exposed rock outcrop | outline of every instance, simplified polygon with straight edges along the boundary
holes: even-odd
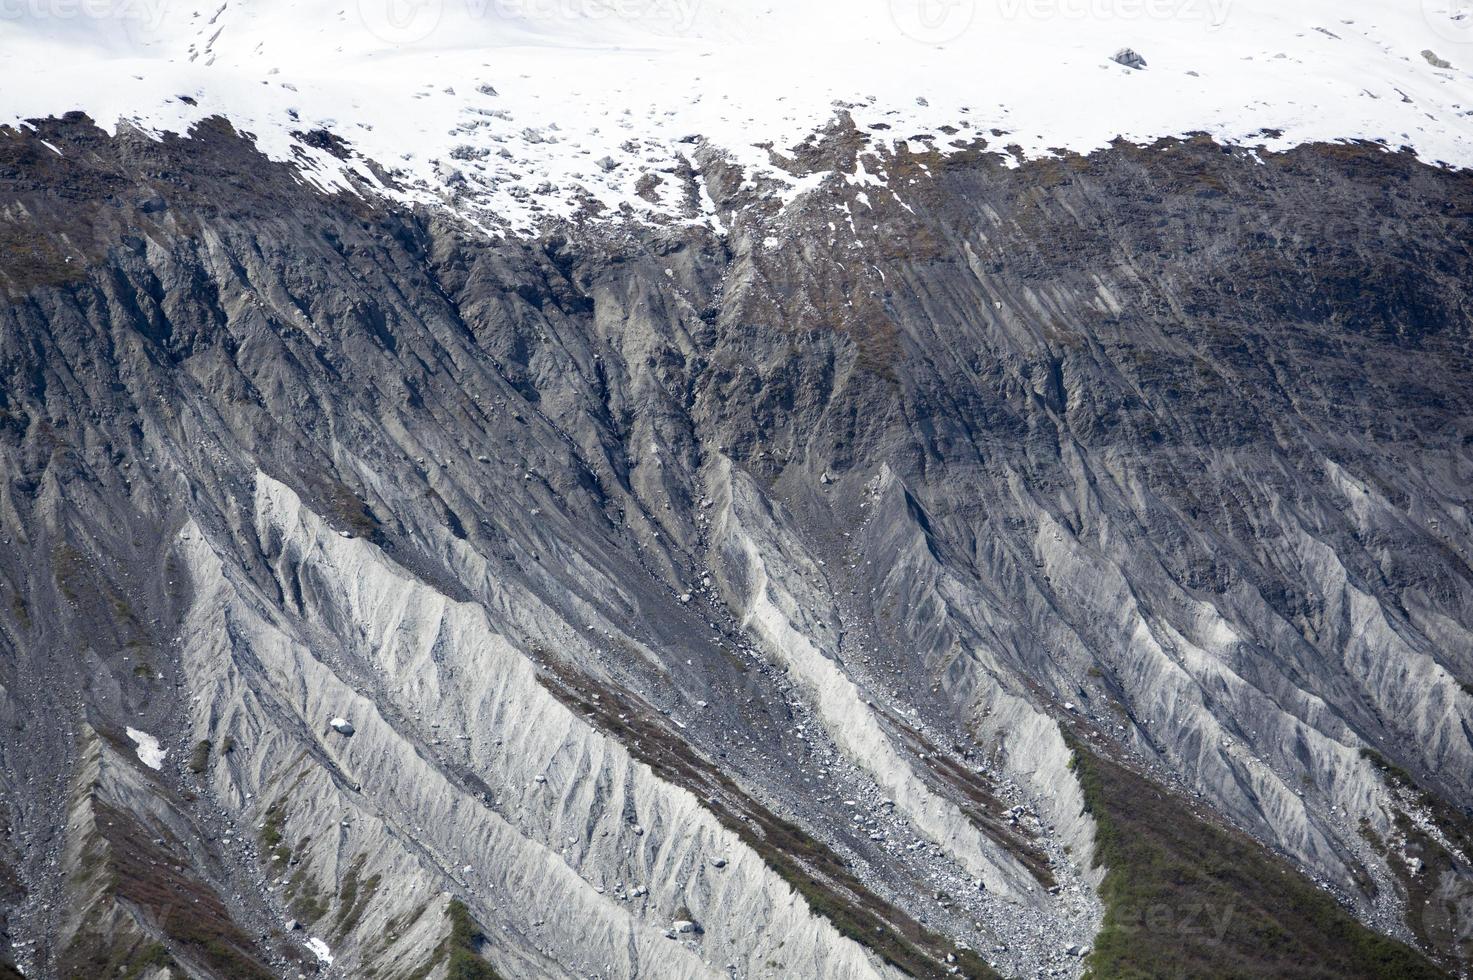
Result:
[[[1103,915],[1094,825],[1070,743],[1135,768],[1199,816],[1251,833],[1372,925],[1461,970],[1473,930],[1466,803],[1473,795],[1473,472],[1469,345],[1473,180],[1373,146],[1317,146],[1279,155],[1227,150],[1203,139],[1017,164],[980,143],[948,154],[877,148],[842,121],[790,163],[816,173],[801,196],[774,199],[707,153],[699,182],[731,227],[564,225],[534,240],[489,239],[442,216],[319,194],[220,123],[184,139],[109,138],[76,117],[0,137],[0,603],[0,925],[27,977],[64,976],[74,949],[107,966],[211,976],[438,976],[464,956],[507,977],[837,977],[1080,973]],[[220,966],[170,918],[172,893],[196,898],[236,966]],[[128,728],[159,739],[158,769],[141,762]],[[868,182],[821,171],[862,160]]]

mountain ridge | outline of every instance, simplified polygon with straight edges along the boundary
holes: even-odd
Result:
[[[65,902],[109,893],[87,883],[86,841],[53,807],[70,799],[104,823],[118,806],[224,906],[263,970],[409,975],[432,962],[447,932],[444,890],[462,900],[503,975],[675,975],[737,963],[741,975],[892,976],[895,968],[817,911],[839,878],[806,895],[772,867],[780,859],[846,868],[904,940],[902,916],[1008,972],[1079,971],[1101,917],[1093,837],[1065,731],[1138,764],[1155,779],[1277,848],[1373,925],[1466,970],[1466,865],[1452,824],[1467,793],[1468,545],[1467,176],[1373,147],[1324,145],[1264,156],[1193,138],[1005,167],[995,158],[899,153],[887,160],[907,199],[873,193],[868,228],[829,229],[839,202],[860,213],[864,191],[839,180],[790,205],[752,191],[714,155],[705,179],[720,200],[747,198],[728,231],[566,223],[538,240],[489,239],[443,214],[314,190],[221,123],[181,140],[107,134],[72,116],[4,134],[3,454],[5,721],[6,816],[28,898],[6,914],[28,976],[62,975]],[[624,743],[668,746],[708,760],[768,814],[807,835],[764,856]],[[155,941],[193,975],[220,975],[141,908],[121,904],[104,946],[136,964]],[[158,736],[169,750],[160,773],[138,761],[124,725]],[[1426,883],[1443,903],[1407,924],[1407,894]],[[548,895],[573,896],[587,923],[551,918]],[[547,693],[556,676],[586,677],[564,701]],[[851,153],[844,128],[821,153]],[[101,774],[74,784],[84,754]]]

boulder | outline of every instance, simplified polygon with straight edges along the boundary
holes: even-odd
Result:
[[[1121,49],[1112,56],[1111,60],[1128,68],[1136,70],[1144,70],[1147,66],[1147,62],[1139,53],[1127,47]]]

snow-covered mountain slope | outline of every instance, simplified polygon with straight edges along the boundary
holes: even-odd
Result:
[[[378,187],[404,200],[447,200],[488,227],[530,228],[545,218],[607,208],[647,216],[702,217],[687,184],[648,176],[687,172],[686,157],[698,137],[733,158],[751,178],[772,177],[801,192],[813,180],[777,169],[765,147],[793,147],[848,108],[858,126],[884,139],[909,139],[944,150],[985,139],[992,150],[1032,156],[1201,131],[1228,142],[1277,148],[1305,142],[1363,138],[1413,148],[1425,160],[1461,167],[1473,164],[1473,18],[1454,0],[815,0],[786,4],[740,0],[257,0],[164,3],[159,0],[107,0],[94,4],[23,4],[0,20],[0,124],[81,109],[109,129],[123,120],[151,131],[185,131],[203,117],[222,113],[276,159],[300,159],[312,180],[329,187]],[[348,143],[353,152],[301,135],[325,129]],[[1114,61],[1123,48],[1139,54],[1144,68]]]

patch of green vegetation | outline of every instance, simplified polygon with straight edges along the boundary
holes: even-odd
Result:
[[[85,930],[78,933],[61,953],[59,964],[61,975],[68,980],[93,980],[97,977],[120,977],[124,980],[136,980],[146,971],[155,967],[174,967],[173,961],[162,944],[156,942],[146,943],[133,934],[107,939],[101,933]],[[8,973],[0,963],[0,980],[23,976],[13,966]]]
[[[149,971],[161,968],[171,970],[171,976],[176,966],[174,961],[163,944],[155,942],[144,949],[140,955],[131,964],[123,975],[123,980],[137,980]]]
[[[86,565],[84,556],[76,549],[68,545],[63,544],[55,547],[51,553],[53,576],[60,590],[67,599],[74,603],[79,600],[81,579],[85,572]]]
[[[166,593],[170,599],[178,602],[183,598],[189,581],[189,571],[177,555],[170,555],[165,565],[166,573]]]
[[[340,902],[337,920],[337,934],[341,939],[355,928],[373,895],[381,883],[381,876],[377,874],[360,881],[359,877],[366,855],[360,854],[351,864],[345,876],[339,898]]]
[[[141,625],[140,620],[126,599],[109,591],[108,596],[109,605],[114,615],[116,621],[126,627],[136,627]]]
[[[297,918],[306,923],[316,922],[327,914],[328,905],[317,884],[304,864],[297,867],[285,886],[284,893],[288,900],[290,909]],[[279,864],[283,864],[291,859],[293,853],[280,832],[280,817],[274,824],[268,810],[267,828],[263,832],[263,843],[268,840],[274,841],[262,855]],[[268,838],[264,836],[270,830],[276,831]],[[304,849],[306,841],[299,843],[299,849]]]
[[[393,938],[397,939],[399,935],[411,928],[428,912],[429,902],[420,904],[413,912],[393,917],[387,925],[386,931]]]
[[[351,863],[344,877],[342,886],[339,892],[339,910],[338,921],[340,924],[346,914],[350,912],[357,900],[359,880],[358,876],[365,859],[365,855],[360,853]]]
[[[286,860],[290,855],[290,848],[286,845],[283,830],[286,813],[283,801],[277,800],[267,807],[259,834],[259,840],[263,853],[273,857],[282,852],[279,860]]]
[[[87,263],[83,261],[70,261],[67,252],[48,237],[39,235],[24,222],[0,221],[0,282],[6,294],[16,299],[37,288],[64,285],[85,278]]]
[[[1247,835],[1214,825],[1195,815],[1182,800],[1111,760],[1097,756],[1075,742],[1075,767],[1089,811],[1097,823],[1096,862],[1107,870],[1099,893],[1105,904],[1105,921],[1087,961],[1089,978],[1201,977],[1352,978],[1379,980],[1438,978],[1446,975],[1414,950],[1364,927],[1329,896]]]
[[[485,944],[486,939],[479,926],[470,915],[469,910],[461,900],[453,899],[446,905],[446,916],[450,919],[451,931],[446,941],[448,959],[447,980],[501,980],[500,976],[480,954],[480,948]]]
[[[221,740],[220,751],[221,756],[233,753],[236,744],[233,735],[228,734]]]
[[[1362,816],[1358,829],[1360,834],[1369,844],[1376,853],[1384,858],[1388,856],[1389,849],[1383,839],[1372,827],[1368,818]]]
[[[22,630],[31,628],[32,621],[29,608],[23,596],[17,591],[12,591],[10,602],[10,606],[13,617]]]
[[[409,976],[406,980],[425,980],[448,958],[447,980],[501,980],[500,976],[480,954],[480,949],[487,939],[461,900],[453,898],[447,905],[445,913],[450,922],[450,934],[437,946],[430,959],[418,970]],[[411,924],[422,916],[426,909],[422,908],[410,920]]]
[[[303,870],[298,869],[289,881],[287,890],[292,896],[289,906],[294,915],[304,923],[315,923],[327,914],[328,908],[315,882],[310,879]]]
[[[376,539],[380,529],[380,522],[362,498],[342,482],[329,479],[326,490],[327,503],[332,514],[339,524],[346,525],[356,536],[369,539]]]
[[[210,740],[205,739],[198,742],[194,747],[188,761],[188,767],[191,772],[197,775],[204,773],[208,767],[212,746]]]
[[[177,861],[128,813],[94,801],[100,844],[106,856],[101,895],[145,910],[161,935],[177,950],[198,961],[211,975],[228,976],[235,980],[270,980],[271,975],[256,957],[253,943],[238,927],[216,893],[206,885],[176,868]],[[125,964],[114,963],[102,973],[93,965],[80,974],[88,978],[117,975]],[[127,961],[131,963],[134,950],[130,950]]]
[[[408,976],[405,980],[426,980],[445,959],[447,955],[448,941],[438,945],[427,962],[418,970]]]
[[[135,665],[132,671],[133,675],[141,679],[151,679],[156,676],[156,672],[150,663],[144,661]]]
[[[1378,752],[1368,747],[1363,747],[1360,751],[1361,757],[1369,762],[1393,782],[1404,788],[1411,788],[1415,786],[1413,778],[1406,770],[1396,765]]]

